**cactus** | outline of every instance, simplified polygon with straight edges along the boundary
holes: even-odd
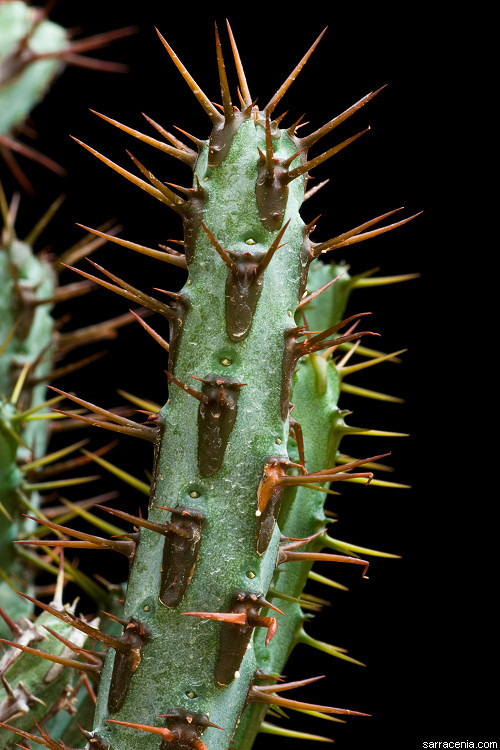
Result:
[[[357,714],[361,711],[292,701],[281,692],[308,684],[308,679],[283,683],[276,681],[293,646],[302,641],[348,661],[342,650],[311,638],[303,625],[308,611],[317,611],[319,602],[301,593],[314,559],[344,562],[366,571],[364,555],[381,554],[327,536],[323,504],[330,482],[376,481],[371,470],[383,456],[338,461],[339,441],[344,434],[371,431],[346,425],[338,400],[344,377],[376,361],[396,357],[368,350],[363,338],[374,333],[356,329],[364,312],[342,319],[350,290],[363,284],[363,277],[350,277],[345,267],[323,265],[318,256],[402,226],[412,217],[384,224],[391,211],[321,244],[310,239],[316,223],[304,224],[299,212],[302,202],[317,191],[307,189],[308,172],[361,137],[363,131],[318,156],[309,156],[308,149],[376,96],[374,91],[314,134],[299,139],[296,124],[281,130],[273,111],[318,43],[319,38],[265,108],[254,106],[232,34],[229,29],[240,89],[240,109],[233,107],[218,32],[215,37],[223,107],[215,107],[191,77],[161,34],[161,41],[213,123],[209,141],[195,140],[196,150],[152,122],[163,137],[161,141],[102,115],[109,123],[193,167],[193,186],[181,189],[160,181],[133,156],[140,178],[87,146],[99,159],[180,215],[184,226],[184,255],[166,246],[158,250],[88,228],[96,236],[188,271],[187,284],[166,303],[140,290],[93,262],[100,276],[75,268],[81,275],[168,319],[169,338],[139,318],[141,325],[168,354],[169,401],[142,424],[63,391],[55,390],[98,416],[76,415],[79,420],[154,443],[154,461],[147,519],[115,508],[110,513],[140,530],[117,540],[106,540],[52,524],[52,528],[80,540],[80,547],[114,549],[128,557],[130,572],[120,637],[99,636],[111,647],[101,672],[95,723],[87,727],[88,747],[140,748],[168,747],[227,748],[232,740],[240,750],[250,747],[257,732],[280,732],[263,719],[270,705],[331,715]],[[63,613],[60,620],[98,638],[97,632]],[[391,400],[383,394],[368,394],[350,383],[351,392]],[[351,357],[363,351],[364,363],[352,364]],[[53,541],[52,546],[76,546],[75,542]],[[45,736],[46,747],[61,747]],[[183,669],[173,669],[173,656]]]

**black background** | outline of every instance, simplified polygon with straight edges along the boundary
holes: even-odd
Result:
[[[343,406],[353,410],[351,424],[407,432],[412,436],[398,439],[352,438],[342,448],[358,456],[393,450],[394,480],[411,484],[412,490],[348,487],[327,503],[340,517],[332,533],[355,543],[401,554],[402,560],[373,560],[368,582],[353,573],[319,566],[318,570],[350,585],[349,594],[312,586],[310,591],[333,601],[309,626],[310,634],[339,645],[368,665],[365,670],[298,646],[286,674],[292,679],[327,673],[327,679],[300,692],[309,699],[369,712],[374,718],[352,719],[345,725],[306,721],[302,714],[293,715],[289,725],[334,737],[338,750],[420,748],[423,741],[497,739],[494,703],[491,691],[496,643],[493,639],[493,559],[488,560],[488,523],[492,492],[477,482],[486,471],[475,443],[477,418],[469,399],[472,377],[478,377],[461,307],[463,278],[458,273],[464,261],[442,231],[451,218],[443,167],[445,137],[455,114],[449,97],[448,40],[445,24],[427,9],[327,5],[325,9],[281,16],[280,5],[235,7],[229,2],[201,8],[188,3],[173,8],[147,0],[133,4],[90,2],[75,4],[61,1],[52,16],[68,27],[81,26],[87,34],[134,23],[141,32],[94,56],[129,63],[130,73],[119,75],[73,69],[64,73],[33,117],[40,135],[36,146],[69,169],[65,181],[27,165],[38,195],[22,200],[18,227],[28,227],[62,189],[69,195],[56,222],[60,237],[52,244],[57,252],[78,239],[77,221],[94,227],[112,216],[123,225],[122,237],[153,246],[181,236],[180,220],[161,205],[108,170],[68,138],[70,132],[128,168],[127,147],[162,179],[187,184],[190,175],[186,167],[134,141],[89,113],[90,107],[152,134],[139,113],[144,111],[170,129],[174,123],[206,139],[210,123],[164,51],[153,29],[156,24],[210,98],[219,100],[213,38],[214,19],[223,33],[226,15],[233,25],[253,97],[263,106],[325,25],[329,27],[324,39],[280,106],[279,113],[289,108],[288,124],[305,112],[313,130],[368,92],[389,83],[384,92],[328,139],[328,147],[371,124],[371,132],[317,171],[316,180],[331,177],[329,185],[303,208],[305,222],[323,212],[313,239],[323,240],[395,207],[405,206],[405,215],[424,210],[414,222],[388,235],[347,249],[344,256],[355,273],[379,265],[381,274],[421,272],[420,280],[358,293],[351,299],[349,311],[373,310],[373,327],[382,333],[380,348],[386,351],[409,347],[402,365],[385,364],[358,375],[353,383],[399,395],[407,401],[399,406],[344,396]],[[162,352],[136,324],[106,345],[107,358],[60,381],[60,386],[102,405],[122,404],[117,387],[163,404],[167,393]],[[183,276],[113,245],[98,250],[94,259],[148,292],[154,287],[180,289]],[[72,303],[73,317],[66,329],[127,310],[127,302],[100,290]],[[130,439],[108,456],[142,478],[151,461],[149,448]],[[118,581],[124,570],[104,555],[99,573]],[[142,498],[132,490],[122,490],[122,503],[135,511]],[[261,735],[260,745],[286,747],[286,742]],[[92,434],[90,448],[105,444],[107,436]],[[116,487],[116,481],[103,477],[99,489]],[[231,68],[229,45],[224,37],[227,68]]]

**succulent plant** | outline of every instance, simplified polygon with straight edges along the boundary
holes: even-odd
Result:
[[[159,32],[160,40],[212,123],[210,139],[174,135],[148,116],[155,132],[152,136],[101,113],[103,120],[192,169],[192,181],[186,188],[164,181],[164,162],[151,171],[130,153],[138,175],[86,145],[99,160],[180,215],[185,233],[179,249],[163,244],[157,249],[99,228],[82,227],[102,242],[110,240],[125,259],[129,249],[158,261],[154,288],[162,295],[172,269],[188,273],[183,288],[159,299],[91,260],[93,269],[74,268],[80,275],[159,315],[156,323],[131,312],[159,346],[159,370],[167,368],[168,399],[161,409],[148,389],[149,361],[137,395],[128,399],[148,412],[144,423],[65,391],[53,389],[75,402],[80,411],[57,410],[76,420],[153,443],[154,453],[150,485],[92,452],[86,456],[149,496],[147,516],[122,507],[100,508],[135,530],[116,529],[120,539],[106,538],[39,518],[42,528],[56,531],[58,540],[42,540],[46,547],[114,550],[125,554],[131,569],[121,615],[111,618],[123,627],[121,635],[100,631],[64,608],[40,604],[53,618],[110,648],[103,664],[76,645],[85,670],[100,678],[95,719],[84,727],[89,748],[228,748],[248,749],[259,732],[298,737],[300,733],[270,723],[266,714],[289,710],[329,716],[365,714],[361,707],[338,708],[286,698],[285,690],[307,686],[315,677],[281,682],[280,674],[293,648],[300,642],[345,661],[360,662],[316,636],[308,621],[326,602],[303,589],[309,579],[343,587],[310,570],[314,561],[348,564],[366,575],[368,555],[395,557],[336,538],[326,530],[333,520],[323,501],[343,483],[404,487],[380,477],[388,451],[356,458],[340,453],[340,439],[349,433],[388,438],[399,433],[352,426],[341,400],[341,391],[389,403],[400,399],[356,385],[350,376],[373,365],[397,359],[401,352],[385,353],[371,346],[375,330],[360,330],[368,312],[345,313],[351,290],[409,280],[414,274],[377,277],[373,270],[353,275],[337,252],[406,224],[413,216],[389,218],[400,209],[385,211],[323,241],[312,240],[316,219],[306,224],[299,211],[303,202],[314,197],[324,183],[308,186],[309,173],[362,136],[365,128],[317,154],[316,143],[369,103],[381,89],[370,92],[324,126],[299,138],[300,121],[285,128],[274,112],[321,39],[323,32],[264,108],[254,103],[231,29],[227,25],[238,82],[238,107],[234,103],[216,26],[216,47],[222,105],[212,103]],[[67,747],[68,735],[32,735],[23,728],[25,740],[51,747]]]

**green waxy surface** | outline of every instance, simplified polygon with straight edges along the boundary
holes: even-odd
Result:
[[[294,326],[287,311],[296,309],[299,285],[299,254],[304,226],[298,212],[303,196],[303,180],[291,182],[285,221],[291,220],[282,241],[287,244],[276,252],[264,276],[264,283],[249,335],[236,345],[227,336],[225,320],[225,290],[227,269],[201,227],[197,233],[194,257],[188,271],[192,282],[181,291],[189,301],[174,370],[176,378],[196,388],[198,383],[190,377],[216,374],[248,384],[240,388],[236,421],[229,438],[222,466],[212,477],[200,475],[197,458],[198,401],[172,383],[169,389],[169,402],[162,410],[164,430],[158,463],[156,491],[151,501],[150,519],[161,522],[167,515],[155,506],[187,505],[202,510],[206,517],[199,557],[190,586],[179,606],[168,610],[158,602],[163,536],[143,529],[129,583],[124,615],[140,619],[152,632],[151,640],[143,647],[141,663],[133,677],[122,709],[111,717],[107,707],[106,692],[113,657],[108,658],[101,682],[95,730],[119,750],[157,748],[159,739],[155,735],[103,724],[109,718],[157,726],[157,716],[175,706],[209,714],[211,721],[225,728],[223,732],[210,728],[202,735],[211,750],[226,749],[243,706],[256,665],[253,649],[248,650],[233,682],[225,688],[216,684],[213,667],[219,656],[219,623],[181,615],[190,611],[227,612],[232,595],[238,588],[265,594],[274,572],[279,536],[277,527],[267,551],[260,557],[255,548],[257,489],[266,460],[272,455],[286,455],[288,425],[280,417],[281,371],[285,331]],[[256,202],[257,146],[264,149],[265,131],[253,118],[242,123],[222,164],[208,168],[202,152],[195,172],[207,193],[202,220],[223,248],[236,252],[267,251],[278,232],[268,232],[262,225]],[[276,154],[285,158],[295,152],[296,146],[285,132],[274,142]],[[230,366],[221,365],[223,358],[232,361]],[[157,689],[151,692],[152,680]]]

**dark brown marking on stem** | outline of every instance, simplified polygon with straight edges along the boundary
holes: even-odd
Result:
[[[190,196],[188,200],[187,205],[182,217],[183,222],[185,258],[188,268],[194,257],[196,236],[203,216],[203,211],[205,202],[208,196],[207,190],[201,186],[198,178],[196,178],[196,187],[190,189]]]
[[[88,741],[89,750],[110,750],[111,746],[108,742],[104,741],[96,732],[87,731],[78,725],[79,730]]]
[[[281,248],[280,242],[289,223],[288,221],[282,228],[270,247],[264,254],[259,256],[248,253],[239,256],[233,255],[235,270],[228,273],[226,285],[226,303],[225,307],[226,323],[226,330],[231,341],[236,342],[243,340],[249,333],[263,284],[263,274],[277,249]]]
[[[308,238],[313,229],[306,225],[304,228],[304,235],[302,244],[299,255],[300,271],[300,275],[298,299],[301,300],[306,291],[309,267],[312,260],[316,257],[314,251],[314,243]]]
[[[181,708],[174,707],[166,714],[158,716],[169,720],[170,728],[153,726],[129,722],[119,721],[108,719],[108,723],[116,724],[158,735],[163,739],[159,750],[207,750],[206,746],[199,738],[208,726],[219,729],[223,728],[210,722],[207,714],[188,712]]]
[[[200,473],[206,477],[212,476],[221,466],[224,458],[228,440],[235,422],[237,411],[237,402],[240,388],[243,384],[229,378],[225,378],[215,375],[210,375],[202,380],[202,393],[205,397],[200,403],[198,413],[198,465]]]
[[[108,709],[115,714],[123,705],[131,680],[141,661],[141,649],[150,638],[151,634],[140,621],[131,618],[124,630],[123,634],[119,637],[120,641],[128,647],[126,651],[116,651],[108,698]]]
[[[221,685],[228,685],[238,676],[237,672],[247,649],[254,628],[258,626],[267,628],[266,647],[277,630],[276,618],[260,616],[258,611],[263,607],[271,608],[281,614],[285,614],[265,600],[264,595],[239,589],[233,596],[231,602],[230,612],[184,612],[183,615],[198,617],[221,622],[219,655],[214,670],[216,680]]]
[[[279,512],[284,488],[280,481],[288,468],[298,466],[283,456],[273,456],[266,461],[262,477],[257,490],[256,533],[256,546],[257,552],[260,556],[265,552],[270,542]]]
[[[159,750],[179,750],[183,749],[196,750],[206,750],[206,745],[199,739],[207,727],[222,728],[210,722],[207,714],[203,713],[194,713],[178,707],[174,707],[166,714],[160,716],[167,719],[168,727],[173,736],[172,740],[164,739]]]
[[[160,411],[156,416],[156,423],[158,426],[157,438],[154,443],[154,450],[152,474],[149,496],[148,511],[150,511],[153,505],[156,495],[156,489],[159,472],[159,460],[164,429],[164,420]],[[170,344],[169,357],[170,359],[172,349]]]
[[[169,346],[168,369],[170,373],[174,369],[178,351],[179,343],[185,318],[190,305],[190,301],[188,296],[184,294],[180,294],[169,304],[169,308],[173,313],[169,320]]]
[[[255,190],[257,203],[262,224],[269,231],[275,231],[279,229],[283,222],[288,196],[288,167],[278,159],[274,159],[271,132],[270,114],[266,111],[266,121],[265,125],[266,137],[266,153],[259,152],[260,156],[257,165],[258,173]]]
[[[164,542],[161,576],[160,602],[167,607],[176,607],[182,599],[192,578],[196,564],[199,558],[199,550],[201,543],[201,534],[205,519],[204,515],[198,509],[178,505],[175,509],[169,509],[175,517],[173,524],[178,529],[175,533],[171,528]]]
[[[285,421],[288,416],[289,408],[289,400],[293,373],[294,373],[297,360],[296,351],[296,346],[298,342],[297,337],[297,329],[293,328],[285,331],[285,344],[282,363],[282,377],[280,399],[281,418]]]
[[[251,114],[251,108],[242,111],[236,110],[233,117],[229,118],[222,118],[219,122],[215,123],[210,137],[209,148],[208,167],[214,167],[219,166],[224,161],[231,146],[231,144],[239,128],[244,121],[248,120]]]
[[[239,256],[233,255],[235,269],[228,272],[225,290],[225,313],[227,334],[231,341],[238,342],[246,338],[250,330],[256,308],[263,287],[263,276],[257,273],[259,258],[249,252]]]
[[[289,224],[289,220],[282,228],[267,251],[258,253],[248,251],[241,254],[230,251],[225,251],[202,221],[202,226],[214,248],[228,268],[228,273],[225,290],[225,307],[226,331],[231,341],[239,342],[245,339],[249,333],[259,298],[262,292],[264,271],[271,261],[274,254],[282,245],[279,244]]]
[[[233,596],[231,611],[237,613],[244,613],[246,617],[246,624],[242,625],[227,623],[222,623],[220,635],[220,647],[218,659],[215,666],[215,678],[220,685],[227,685],[232,682],[244,656],[253,632],[254,628],[258,626],[267,628],[266,647],[273,636],[277,628],[276,618],[259,616],[259,609],[270,606],[263,596],[248,591],[239,591]]]

